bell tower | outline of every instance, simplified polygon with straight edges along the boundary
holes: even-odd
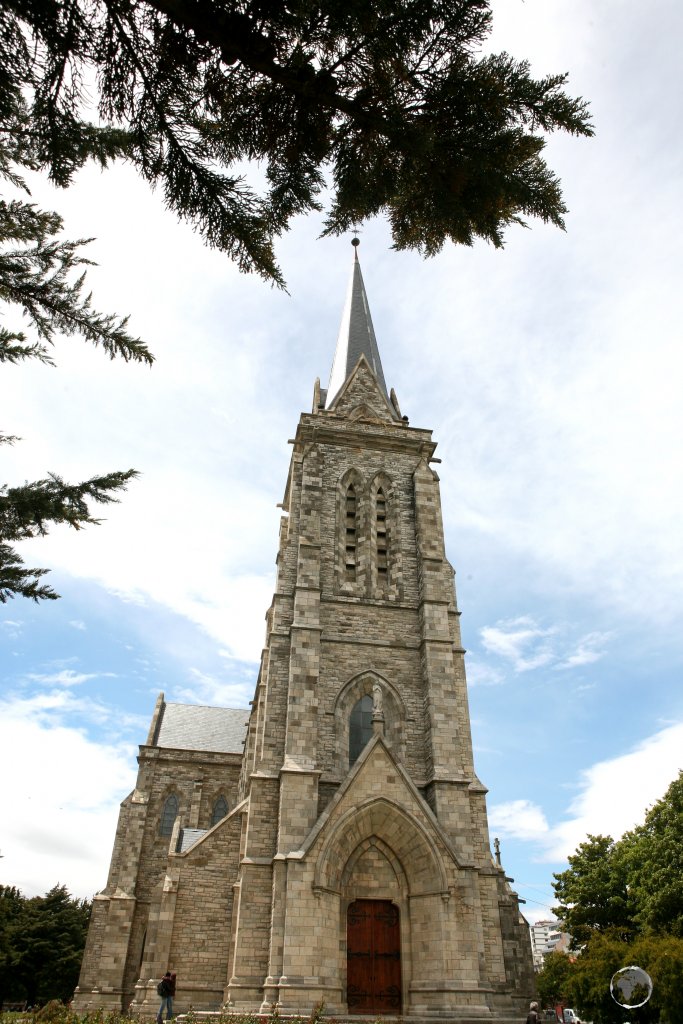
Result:
[[[533,987],[527,928],[501,867],[490,853],[484,788],[474,772],[466,683],[453,571],[445,555],[438,476],[431,431],[410,426],[393,391],[387,389],[356,248],[348,293],[328,387],[315,383],[312,411],[298,422],[283,504],[275,596],[267,617],[267,636],[246,747],[243,797],[248,802],[233,955],[226,994],[239,1009],[279,1003],[283,1012],[305,1010],[322,1000],[329,1012],[482,1017],[519,1014]],[[383,968],[398,962],[391,977]]]

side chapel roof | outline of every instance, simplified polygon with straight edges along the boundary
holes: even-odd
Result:
[[[155,729],[154,746],[177,749],[242,754],[250,712],[248,709],[234,709],[162,702]]]

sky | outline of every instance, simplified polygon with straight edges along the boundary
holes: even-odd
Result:
[[[536,76],[568,70],[570,92],[591,100],[595,139],[551,138],[546,154],[565,186],[567,232],[538,223],[508,231],[506,249],[448,247],[432,260],[394,251],[382,219],[363,225],[360,258],[386,378],[413,426],[432,428],[438,449],[447,553],[454,567],[467,665],[476,769],[487,788],[490,829],[531,921],[549,916],[553,876],[588,833],[618,836],[638,823],[683,767],[683,575],[681,206],[683,6],[671,0],[497,0],[491,47],[529,60]],[[2,801],[0,881],[33,896],[61,883],[81,898],[105,886],[119,803],[134,785],[137,747],[145,738],[156,699],[245,707],[253,693],[273,586],[279,519],[293,434],[301,411],[310,411],[315,377],[328,378],[351,265],[349,238],[320,240],[320,218],[299,218],[277,246],[288,294],[245,276],[175,219],[127,167],[83,171],[70,191],[57,193],[34,181],[34,199],[65,216],[65,237],[95,237],[88,280],[96,309],[130,314],[130,326],[157,355],[153,369],[111,361],[76,338],[58,341],[55,368],[25,365],[5,370],[0,427],[23,441],[1,452],[4,479],[14,484],[55,471],[70,481],[132,466],[141,472],[119,505],[103,509],[103,525],[77,532],[63,527],[21,549],[27,564],[52,567],[49,581],[63,599],[38,605],[18,599],[0,607],[0,770]]]

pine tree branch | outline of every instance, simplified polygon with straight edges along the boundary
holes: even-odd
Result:
[[[18,45],[5,56],[22,86],[14,95],[16,125],[26,161],[46,169],[57,184],[68,184],[75,169],[90,157],[104,161],[123,152],[153,186],[162,185],[166,203],[197,227],[209,244],[227,252],[241,267],[282,285],[273,254],[273,239],[287,228],[293,216],[319,208],[327,169],[332,169],[333,187],[325,234],[343,232],[349,224],[383,212],[389,217],[395,246],[433,254],[448,240],[469,245],[478,236],[501,246],[504,228],[530,214],[563,227],[564,208],[558,181],[542,160],[543,135],[559,129],[580,135],[593,134],[585,102],[564,94],[565,75],[532,80],[527,62],[516,62],[505,54],[482,56],[479,52],[491,26],[490,0],[417,0],[402,6],[388,0],[349,7],[325,0],[305,7],[235,0],[105,0],[93,6],[82,0],[8,0]],[[82,118],[82,79],[86,65],[98,71],[98,109],[103,120],[112,122],[99,140]],[[221,171],[246,162],[262,163],[268,188],[261,197],[242,177],[230,177]],[[25,138],[26,123],[24,95],[30,103],[31,127]]]
[[[46,364],[54,366],[54,362],[46,348],[38,342],[31,344],[25,344],[25,335],[21,332],[9,332],[4,328],[0,328],[0,362],[17,363],[28,358],[34,358]]]
[[[26,569],[22,559],[10,543],[46,535],[52,525],[65,524],[79,530],[86,525],[97,525],[102,521],[92,516],[88,502],[107,504],[119,502],[118,493],[126,489],[129,481],[140,475],[135,471],[129,470],[96,477],[79,484],[68,484],[55,474],[49,474],[48,478],[13,488],[0,485],[0,604],[17,595],[37,600],[54,599],[59,596],[52,588],[39,582],[49,569]]]
[[[154,162],[143,161],[142,172],[152,185],[161,174],[166,178],[165,196],[168,203],[197,225],[209,244],[226,252],[236,261],[243,272],[256,271],[280,287],[284,287],[284,281],[274,258],[272,243],[265,230],[266,217],[262,202],[258,201],[251,190],[244,187],[241,180],[217,174],[193,157],[173,126],[167,112],[168,106],[159,97],[150,75],[141,58],[141,50],[129,36],[121,19],[114,10],[110,9],[110,16],[119,33],[119,39],[127,49],[129,58],[145,87],[146,96],[152,106],[169,151]]]
[[[19,596],[28,598],[37,602],[42,599],[54,600],[60,597],[49,585],[40,584],[39,580],[50,570],[44,569],[23,569],[23,561],[17,553],[6,544],[0,543],[0,603],[6,603],[9,599]]]
[[[113,472],[78,484],[67,484],[56,474],[52,473],[45,479],[15,487],[0,486],[0,541],[16,541],[47,535],[50,524],[67,524],[76,529],[88,524],[99,524],[100,520],[93,518],[89,509],[88,500],[101,504],[109,504],[118,501],[117,493],[126,489],[128,482],[140,475],[136,470]]]
[[[42,339],[52,343],[56,332],[72,335],[78,333],[95,345],[101,345],[110,356],[151,364],[154,358],[145,344],[126,330],[128,319],[98,313],[91,308],[91,294],[83,296],[84,274],[71,283],[68,275],[77,268],[92,263],[79,252],[91,239],[58,242],[49,239],[61,229],[62,221],[56,213],[41,211],[33,205],[14,200],[8,203],[0,200],[0,243],[10,241],[24,243],[25,248],[0,251],[0,300],[21,306]],[[20,359],[33,357],[49,363],[51,359],[43,345],[23,345],[24,335],[0,329],[0,361],[16,362]]]

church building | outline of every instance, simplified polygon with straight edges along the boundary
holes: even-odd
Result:
[[[312,410],[299,418],[283,500],[275,591],[266,619],[265,645],[250,710],[191,706],[158,699],[146,742],[140,747],[137,785],[121,806],[107,886],[96,897],[74,1008],[156,1013],[156,984],[167,968],[178,973],[176,1009],[264,1011],[279,1003],[279,1014],[308,1013],[321,1001],[330,1017],[358,1015],[467,1022],[523,1020],[534,988],[529,932],[497,853],[491,854],[484,787],[475,774],[454,573],[446,557],[432,431],[410,426],[393,391],[387,390],[356,249],[349,290],[327,390],[315,383]]]

